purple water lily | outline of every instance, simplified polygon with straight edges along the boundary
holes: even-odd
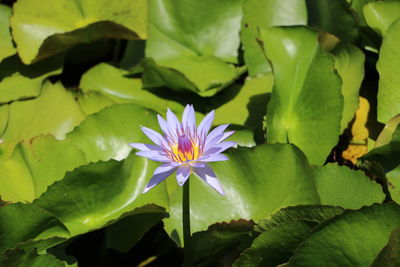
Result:
[[[234,133],[234,131],[224,132],[229,124],[224,124],[217,127],[208,134],[214,118],[214,111],[209,112],[197,127],[193,105],[187,105],[183,113],[181,123],[171,110],[167,109],[167,121],[158,114],[158,121],[164,135],[145,127],[141,128],[144,133],[154,144],[131,143],[130,145],[140,151],[135,154],[140,156],[164,163],[156,169],[150,181],[142,192],[145,193],[157,185],[176,171],[176,178],[180,187],[184,184],[193,171],[202,179],[213,188],[223,195],[224,192],[213,171],[206,162],[211,162],[228,160],[228,157],[220,153],[237,144],[233,141],[223,141]]]

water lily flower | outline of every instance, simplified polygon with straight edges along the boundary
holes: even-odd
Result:
[[[181,186],[186,182],[192,172],[196,174],[209,185],[223,195],[224,192],[214,172],[207,163],[211,162],[228,160],[228,157],[220,153],[237,144],[233,141],[223,141],[234,133],[234,131],[224,132],[229,124],[224,124],[217,127],[208,133],[214,119],[214,111],[209,112],[197,127],[193,105],[187,105],[183,113],[181,123],[171,110],[167,109],[166,120],[158,114],[158,121],[163,135],[147,127],[141,127],[143,133],[155,144],[130,143],[131,146],[139,150],[136,154],[140,156],[164,163],[156,168],[151,179],[143,191],[145,193],[157,185],[176,171],[177,183]]]

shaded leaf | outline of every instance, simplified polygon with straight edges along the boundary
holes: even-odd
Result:
[[[400,206],[394,203],[386,203],[362,208],[359,210],[352,210],[346,211],[340,215],[326,221],[318,226],[306,241],[302,243],[288,263],[289,266],[319,266],[328,264],[330,266],[369,266],[382,248],[386,243],[392,231],[400,225]]]
[[[47,0],[39,5],[33,0],[26,0],[24,1],[18,1],[13,7],[14,13],[11,19],[11,23],[14,39],[17,45],[18,52],[23,62],[27,64],[58,53],[67,49],[75,44],[92,42],[101,38],[120,38],[129,39],[146,38],[147,16],[147,0],[131,1],[126,0],[110,3],[109,1],[103,0],[94,2],[81,0],[75,1],[64,0],[55,2]]]
[[[64,224],[56,217],[42,208],[36,206],[19,203],[8,205],[0,208],[0,251],[3,252],[8,249],[13,249],[24,243],[26,249],[26,242],[30,241],[30,245],[34,245],[35,242],[52,237],[65,238],[69,238],[69,233]],[[53,240],[52,245],[57,244],[61,240]]]
[[[373,267],[384,266],[395,266],[400,265],[400,228],[396,228],[391,234],[389,240],[386,246],[383,248],[374,261],[371,266]]]
[[[0,259],[0,266],[15,267],[25,266],[36,267],[44,267],[42,266],[51,267],[58,267],[77,266],[75,265],[70,265],[57,259],[57,258],[50,254],[37,254],[36,250],[31,250],[27,251],[17,250],[12,253],[5,256]]]
[[[235,262],[234,266],[276,266],[287,261],[293,254],[298,245],[308,237],[313,228],[321,222],[334,216],[344,211],[339,207],[325,206],[296,206],[283,209],[272,215],[271,219],[262,220],[259,225],[264,231],[256,238],[250,247],[242,253],[239,259]]]
[[[254,223],[248,221],[240,220],[238,221],[232,221],[228,223],[220,223],[212,225],[205,231],[194,233],[191,237],[189,245],[185,247],[185,266],[208,266],[212,263],[216,264],[220,261],[228,264],[229,259],[223,260],[223,258],[233,254],[234,256],[239,252],[250,245],[252,238],[252,229]]]
[[[323,1],[315,0],[306,0],[307,5],[308,17],[308,25],[321,31],[326,32],[333,34],[342,40],[348,42],[356,41],[355,40],[358,36],[358,26],[356,21],[350,9],[350,7],[346,0],[327,0]]]

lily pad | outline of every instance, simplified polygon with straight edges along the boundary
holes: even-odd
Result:
[[[69,237],[69,232],[63,223],[53,215],[42,208],[30,205],[19,203],[8,205],[0,208],[0,251],[3,252],[8,249],[11,250],[24,243],[26,249],[26,242],[34,243],[35,242],[52,237],[67,238]]]
[[[8,158],[12,153],[16,144],[23,140],[27,141],[34,137],[39,135],[50,134],[54,135],[58,139],[64,139],[66,134],[81,122],[85,117],[74,97],[70,92],[66,91],[60,83],[54,84],[46,82],[43,87],[41,96],[36,99],[18,102],[13,103],[9,105],[9,116],[6,128],[1,138],[2,142],[0,145],[0,154],[4,154]]]
[[[400,52],[397,46],[400,41],[400,19],[397,19],[388,29],[385,35],[381,46],[377,68],[380,76],[379,80],[378,101],[377,109],[378,115],[378,119],[380,122],[387,123],[391,118],[400,113],[400,93],[398,89],[398,86],[400,82],[400,69],[392,67],[400,64]]]
[[[359,105],[359,92],[364,76],[364,66],[365,56],[360,49],[355,46],[348,44],[344,45],[340,45],[333,50],[333,53],[335,57],[335,67],[342,79],[342,92],[344,103],[342,118],[341,123],[341,130],[342,132],[347,128],[349,123],[354,117],[357,109]]]
[[[9,18],[10,18],[12,13],[12,9],[6,5],[0,4],[0,41],[1,39],[0,46],[0,62],[5,58],[10,56],[16,53],[16,50],[13,45],[11,36]]]
[[[176,90],[191,90],[203,96],[210,96],[222,89],[225,85],[235,79],[239,72],[231,63],[237,63],[238,49],[240,42],[239,38],[240,22],[242,17],[241,0],[222,0],[217,2],[210,0],[200,2],[195,0],[155,0],[150,2],[149,11],[149,38],[146,44],[146,56],[155,60],[156,65],[149,65],[146,67],[154,70],[144,70],[148,71],[166,73],[170,74],[175,72],[175,78],[181,76],[181,83],[182,87],[178,87],[175,83],[168,80],[159,79],[157,82]],[[150,80],[148,75],[145,80]]]
[[[307,5],[308,19],[308,24],[310,27],[318,29],[319,31],[331,33],[342,40],[346,42],[351,42],[356,40],[358,36],[358,24],[353,14],[349,4],[346,0],[327,0],[323,1],[315,0],[306,0]]]
[[[254,240],[251,246],[242,253],[240,257],[233,266],[236,267],[276,266],[286,262],[293,254],[298,245],[306,239],[310,234],[313,228],[321,222],[334,216],[344,211],[338,207],[328,206],[296,206],[283,209],[274,214],[271,219],[260,222],[264,231]]]
[[[269,143],[281,142],[294,144],[304,151],[311,163],[316,164],[323,164],[333,147],[337,144],[340,131],[341,116],[343,108],[343,97],[341,93],[341,78],[334,70],[334,61],[333,56],[323,50],[317,42],[318,33],[303,27],[278,27],[261,30],[261,39],[266,55],[271,62],[274,71],[275,83],[268,106],[267,117],[267,139]]]
[[[321,200],[321,204],[326,205],[331,205],[343,207],[349,209],[357,209],[363,206],[375,203],[381,203],[385,198],[385,196],[380,185],[377,183],[371,180],[361,171],[355,171],[343,166],[331,165],[324,166],[313,166],[316,187]]]
[[[260,46],[257,42],[259,28],[265,27],[278,26],[303,25],[307,25],[307,9],[305,0],[268,0],[264,1],[256,0],[246,0],[243,4],[243,16],[241,36],[244,52],[244,59],[249,69],[250,76],[255,76],[259,74],[270,72],[271,68],[267,61],[265,60],[263,52]]]
[[[374,1],[364,6],[363,11],[367,22],[369,26],[382,36],[382,37],[386,35],[388,29],[392,23],[400,17],[400,3],[397,1]]]
[[[106,96],[115,103],[132,103],[147,107],[157,111],[160,113],[164,113],[168,107],[174,110],[182,110],[182,106],[173,101],[161,98],[154,94],[146,90],[142,89],[142,83],[141,79],[128,77],[128,71],[122,70],[105,63],[101,63],[91,69],[83,75],[80,83],[80,87],[85,94],[89,92],[97,92]]]
[[[288,262],[289,266],[319,266],[323,265],[334,266],[370,266],[376,257],[387,242],[392,231],[400,226],[400,206],[394,203],[385,203],[368,207],[364,207],[359,210],[349,210],[323,223],[317,227],[306,241],[301,244],[292,258]]]
[[[58,53],[67,49],[75,44],[92,42],[101,38],[118,38],[131,39],[146,38],[147,34],[147,0],[132,1],[126,0],[115,2],[110,2],[106,0],[95,1],[97,2],[79,0],[75,1],[64,0],[58,1],[44,0],[39,6],[35,0],[26,0],[24,1],[18,1],[13,7],[14,13],[11,19],[11,25],[14,39],[17,45],[18,53],[25,64],[28,64]]]
[[[241,219],[258,221],[269,216],[282,208],[293,205],[306,204],[319,204],[319,199],[314,184],[311,170],[303,153],[293,145],[285,144],[259,145],[254,148],[242,148],[231,150],[228,155],[230,159],[227,161],[215,163],[212,166],[225,192],[225,197],[219,194],[199,178],[193,175],[190,184],[190,195],[191,217],[196,219],[191,222],[192,232],[206,230],[209,225],[219,222]],[[174,191],[170,190],[170,199],[169,208],[171,217],[165,220],[166,228],[169,233],[176,232],[181,233],[181,209],[182,187]],[[289,168],[281,168],[282,165],[291,167]],[[171,179],[171,183],[177,183]]]

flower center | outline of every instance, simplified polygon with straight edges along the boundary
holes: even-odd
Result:
[[[199,157],[199,146],[196,144],[185,135],[181,135],[178,139],[178,145],[173,147],[173,151],[174,155],[175,155],[174,160],[178,162],[184,162],[188,161],[195,160]]]

